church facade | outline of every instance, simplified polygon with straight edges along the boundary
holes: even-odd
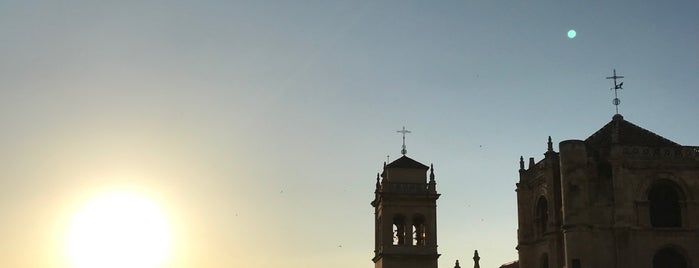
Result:
[[[525,169],[524,159],[520,159],[520,179],[516,186],[518,213],[518,238],[519,268],[533,268],[564,267],[570,268],[597,267],[678,268],[699,267],[699,147],[683,146],[624,120],[623,116],[616,114],[610,122],[585,140],[567,140],[559,143],[559,152],[554,152],[550,137],[544,158],[536,163],[532,157]]]

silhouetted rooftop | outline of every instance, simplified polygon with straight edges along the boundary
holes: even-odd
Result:
[[[612,121],[607,124],[599,130],[586,139],[584,143],[596,148],[608,148],[613,144],[643,146],[680,146],[680,145],[659,135],[631,123],[623,119],[622,115],[618,114],[613,117]]]
[[[385,167],[390,168],[405,168],[418,169],[422,169],[426,170],[430,168],[429,167],[410,158],[406,156],[403,156],[390,163]]]

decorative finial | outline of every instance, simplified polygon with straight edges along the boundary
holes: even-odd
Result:
[[[524,170],[524,163],[523,156],[520,156],[520,162],[519,160],[520,170]]]
[[[459,262],[457,259],[454,267],[455,268],[461,268],[459,264]]]
[[[624,78],[624,76],[618,76],[616,75],[616,71],[617,70],[613,69],[613,76],[609,77],[606,77],[606,79],[613,79],[614,83],[614,87],[612,88],[610,88],[610,90],[613,89],[615,94],[615,99],[614,97],[613,102],[614,106],[615,104],[616,114],[619,114],[618,107],[618,106],[620,103],[620,101],[618,97],[617,92],[618,89],[622,89],[623,83],[624,82],[617,84],[617,79],[622,78]]]
[[[405,134],[410,133],[412,132],[407,130],[403,126],[402,130],[398,130],[397,133],[401,133],[402,134],[403,142],[401,153],[401,154],[405,156],[407,153],[407,151],[405,143]]]
[[[553,151],[553,147],[552,143],[551,136],[548,136],[547,148],[547,152],[551,152]]]
[[[436,193],[436,183],[435,179],[434,170],[433,164],[430,164],[430,170],[429,181],[427,187],[427,188],[430,193]]]
[[[473,260],[474,258],[474,268],[480,268],[479,262],[480,258],[478,254],[478,252],[479,251],[475,250]]]
[[[534,167],[535,164],[534,157],[530,157],[529,160],[529,167],[527,168],[531,168]]]

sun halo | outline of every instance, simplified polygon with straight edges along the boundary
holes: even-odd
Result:
[[[171,249],[171,227],[168,218],[153,200],[132,192],[111,192],[100,196],[92,200],[73,217],[66,234],[66,246],[67,256],[76,268],[120,268],[124,267],[139,268],[158,268],[165,263],[169,256]]]

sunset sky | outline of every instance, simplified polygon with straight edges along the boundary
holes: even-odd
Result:
[[[90,201],[112,191],[133,192],[152,201],[168,219],[172,235],[170,260],[163,268],[373,267],[373,196],[375,177],[388,155],[391,161],[400,156],[401,136],[395,131],[404,126],[413,132],[406,137],[408,156],[427,165],[434,163],[438,193],[439,266],[452,267],[457,258],[463,267],[471,267],[473,250],[479,250],[482,267],[495,267],[516,259],[516,186],[520,156],[542,159],[548,135],[555,141],[584,139],[611,120],[614,113],[612,81],[604,79],[615,69],[624,76],[620,112],[629,121],[683,145],[699,145],[699,1],[600,0],[338,1],[0,1],[0,267],[67,268],[65,241],[71,221]],[[567,36],[572,28],[578,33],[574,39]]]

